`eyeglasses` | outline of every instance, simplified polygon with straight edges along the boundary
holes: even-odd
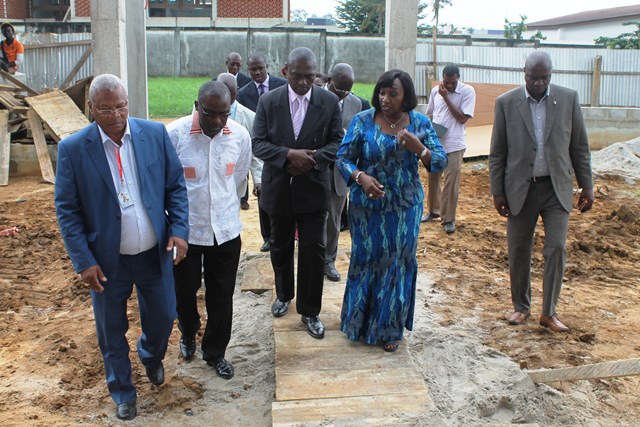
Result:
[[[122,107],[115,109],[105,109],[103,110],[99,109],[95,109],[96,112],[101,116],[107,117],[115,115],[123,115],[127,113],[128,111],[128,106],[124,106],[126,107]]]
[[[332,87],[334,92],[338,95],[344,97],[348,96],[351,92],[351,90],[346,90],[338,89],[332,81],[331,83],[330,83]]]
[[[218,118],[223,120],[228,118],[230,115],[230,111],[222,112],[223,113],[217,112],[216,112],[205,110],[199,103],[199,108],[202,115],[208,118]]]

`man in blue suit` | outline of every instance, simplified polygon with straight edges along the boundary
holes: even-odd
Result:
[[[105,74],[94,78],[89,91],[89,106],[95,122],[59,143],[55,191],[55,204],[60,230],[75,270],[90,288],[99,345],[103,358],[108,389],[116,405],[117,418],[128,420],[136,417],[136,389],[132,382],[128,343],[125,335],[128,329],[127,302],[136,283],[142,331],[137,347],[137,352],[151,382],[157,386],[164,382],[163,360],[176,315],[176,306],[172,267],[184,258],[187,250],[188,224],[188,201],[181,163],[162,124],[128,117],[128,97],[122,81],[114,75]]]

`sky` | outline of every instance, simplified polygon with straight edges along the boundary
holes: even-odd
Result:
[[[527,16],[526,23],[592,10],[640,4],[640,0],[610,0],[604,1],[584,0],[452,0],[452,6],[446,6],[441,9],[439,23],[444,24],[451,24],[458,28],[469,27],[476,29],[503,29],[505,17],[512,22],[519,22],[521,14]],[[291,10],[300,9],[306,10],[309,16],[314,14],[322,16],[328,13],[335,15],[335,8],[339,2],[334,0],[290,0]],[[426,0],[426,3],[431,4],[431,0]]]

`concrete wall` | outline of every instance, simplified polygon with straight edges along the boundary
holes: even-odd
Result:
[[[250,52],[260,51],[268,57],[270,73],[278,75],[281,67],[285,64],[288,54],[293,48],[303,46],[310,48],[317,55],[319,71],[327,72],[334,63],[346,62],[352,65],[356,73],[357,82],[375,82],[384,71],[384,39],[380,37],[355,36],[342,34],[330,34],[320,31],[293,31],[272,29],[268,30],[237,30],[233,29],[207,30],[151,30],[147,31],[148,62],[148,76],[177,76],[182,77],[213,76],[225,71],[224,63],[229,52],[238,51],[244,60],[243,72],[246,72],[246,60]]]
[[[34,176],[41,175],[41,172],[34,144],[28,144],[10,143],[10,153],[9,172],[10,176],[26,176],[24,175]],[[57,155],[57,145],[47,145],[54,169],[55,170]]]
[[[591,148],[595,150],[602,148],[617,142],[627,141],[640,136],[640,108],[598,107],[583,107],[582,109]]]

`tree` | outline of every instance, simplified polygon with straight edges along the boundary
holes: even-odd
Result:
[[[305,10],[301,9],[296,9],[291,11],[290,20],[290,22],[299,22],[306,23],[308,15],[308,14]]]
[[[432,28],[432,48],[433,64],[433,68],[434,76],[437,72],[437,33],[440,9],[446,5],[452,5],[452,0],[433,0],[432,8],[434,15],[434,24]]]
[[[347,32],[377,34],[384,34],[385,30],[385,12],[386,8],[385,0],[341,0],[336,8],[336,22],[338,26],[346,28]],[[418,7],[419,14],[418,19],[424,18],[421,14],[427,6],[419,2]],[[422,29],[419,25],[418,30]]]
[[[613,49],[640,49],[640,21],[631,21],[623,23],[624,26],[636,25],[636,30],[633,32],[623,33],[614,38],[601,36],[594,40],[596,44],[604,45],[608,48]]]
[[[506,17],[504,20],[504,37],[511,40],[524,40],[522,35],[527,29],[526,22],[527,16],[525,15],[520,15],[520,22],[510,22]]]

